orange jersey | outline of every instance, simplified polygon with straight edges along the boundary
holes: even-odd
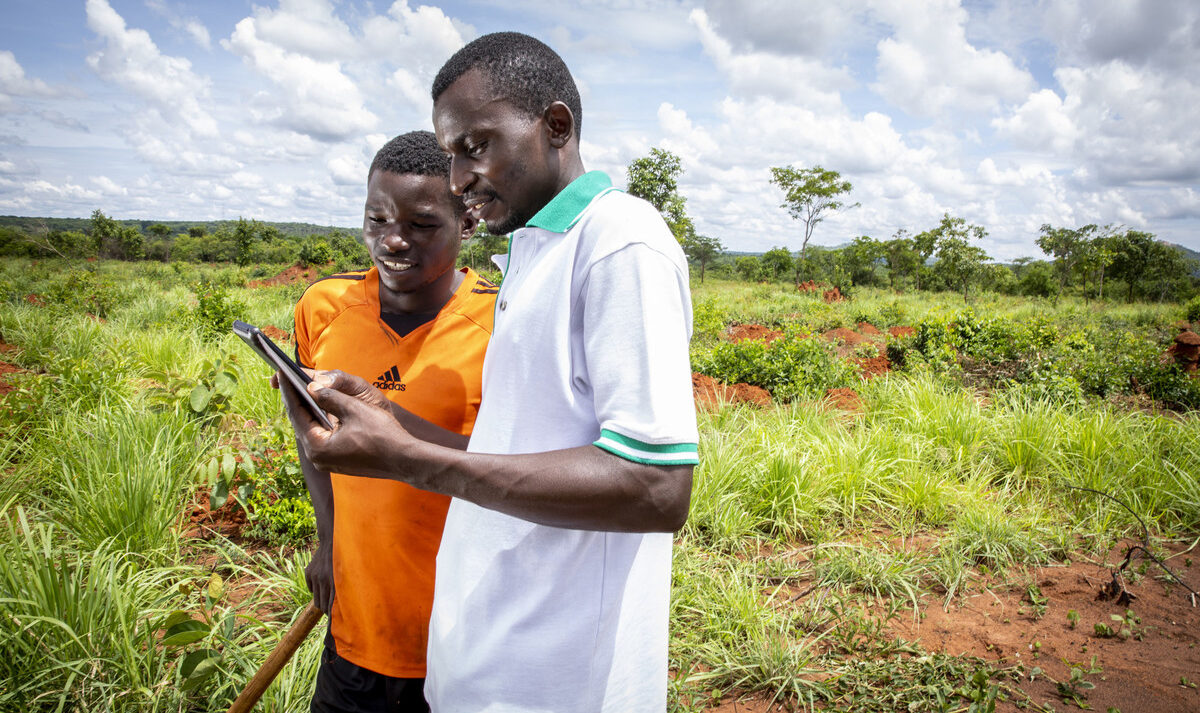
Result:
[[[313,283],[295,307],[295,331],[298,361],[306,367],[340,370],[365,378],[403,408],[448,430],[470,435],[480,402],[482,363],[493,323],[496,287],[468,269],[453,297],[434,318],[402,337],[384,322],[380,312],[378,271],[374,269],[341,274]],[[437,552],[450,499],[396,481],[331,474],[334,506],[333,557],[335,596],[331,614],[331,627],[338,655],[358,665],[389,677],[423,678]]]

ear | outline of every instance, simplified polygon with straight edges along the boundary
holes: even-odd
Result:
[[[566,104],[560,101],[553,101],[545,110],[543,117],[546,126],[550,143],[556,149],[564,147],[575,134],[575,119],[571,111]]]
[[[464,211],[460,218],[460,225],[461,229],[460,234],[462,241],[466,241],[474,235],[478,222],[478,220],[468,212]]]

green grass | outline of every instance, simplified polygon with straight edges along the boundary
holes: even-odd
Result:
[[[977,587],[1022,581],[1026,568],[1141,534],[1140,518],[1155,536],[1192,536],[1200,531],[1200,417],[1131,410],[1097,399],[1063,400],[1029,389],[970,391],[949,375],[918,370],[856,384],[864,409],[850,414],[823,407],[814,396],[768,410],[729,405],[699,413],[701,448],[689,520],[677,539],[671,618],[671,711],[701,710],[720,697],[747,691],[794,708],[885,711],[937,710],[928,692],[938,691],[949,709],[964,709],[1003,691],[1013,672],[973,659],[930,654],[887,634],[887,622],[929,602],[949,603]],[[34,307],[21,297],[44,293],[80,263],[0,261],[0,277],[10,294],[0,298],[0,338],[18,348],[3,357],[29,370],[0,405],[0,676],[0,710],[223,711],[309,598],[303,576],[308,550],[246,549],[231,540],[188,540],[180,527],[182,510],[200,484],[196,468],[223,445],[263,452],[287,448],[286,422],[267,369],[231,335],[207,336],[185,317],[196,301],[189,286],[203,278],[226,286],[247,307],[245,320],[289,329],[300,287],[245,289],[246,280],[276,274],[277,268],[95,263],[97,282],[121,285],[103,322],[70,305]],[[963,306],[958,295],[902,295],[863,289],[851,301],[831,305],[782,285],[748,285],[709,278],[693,295],[709,330],[697,342],[707,350],[728,323],[798,324],[818,332],[867,320],[881,328],[957,313]],[[1045,320],[1063,334],[1131,329],[1143,338],[1178,318],[1179,306],[1058,303],[987,295],[970,305],[982,319]],[[205,421],[161,395],[160,373],[182,390],[204,377],[207,363],[233,355],[241,375],[227,409]],[[314,633],[264,697],[261,710],[306,711],[322,640]],[[163,623],[180,610],[204,631],[198,641],[164,647]],[[214,675],[185,690],[182,663],[212,659]],[[1109,499],[1067,486],[1091,487],[1121,499],[1133,513]],[[224,583],[215,598],[207,587],[214,574]]]

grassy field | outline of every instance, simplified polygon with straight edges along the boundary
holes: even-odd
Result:
[[[836,305],[777,286],[710,281],[696,288],[695,364],[727,364],[721,333],[731,323],[756,323],[807,334],[869,322],[877,327],[928,325],[887,352],[906,359],[904,370],[863,382],[840,365],[836,377],[813,372],[837,361],[831,346],[797,351],[808,370],[791,372],[803,388],[774,387],[778,405],[763,410],[729,405],[700,411],[701,451],[689,521],[677,539],[672,609],[671,710],[707,710],[748,695],[751,706],[865,711],[992,710],[996,704],[1048,711],[1087,703],[1087,685],[1101,676],[1083,665],[1031,674],[1056,679],[1049,698],[1028,693],[1029,664],[934,651],[895,633],[895,622],[918,619],[929,606],[951,609],[981,592],[1020,589],[1037,609],[1029,572],[1087,557],[1099,562],[1148,527],[1150,550],[1190,582],[1188,548],[1200,532],[1200,418],[1138,389],[1144,382],[1186,401],[1188,387],[1156,362],[1184,311],[1177,305],[1050,303],[985,295],[967,307],[958,296],[864,293]],[[224,710],[309,597],[302,576],[311,542],[287,426],[265,366],[219,324],[230,316],[287,330],[302,284],[250,289],[243,284],[283,269],[107,263],[90,265],[9,260],[0,265],[0,359],[20,370],[2,375],[9,389],[0,401],[0,710]],[[321,643],[314,634],[267,693],[262,710],[306,711]],[[238,499],[252,512],[254,536],[227,537],[195,532],[185,514],[209,497]],[[863,404],[850,414],[823,404],[820,383],[853,385]],[[1143,566],[1147,581],[1185,591]]]

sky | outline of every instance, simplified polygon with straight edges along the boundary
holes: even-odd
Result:
[[[586,168],[603,170],[624,187],[628,163],[659,146],[681,157],[680,190],[699,233],[717,238],[730,250],[760,252],[780,245],[799,251],[804,226],[781,207],[782,192],[770,182],[770,166],[835,169],[854,185],[848,199],[859,206],[832,215],[816,227],[810,244],[835,246],[864,234],[882,240],[935,227],[947,212],[988,231],[980,245],[996,260],[1043,256],[1035,242],[1040,226],[1077,227],[1092,223],[1148,231],[1160,238],[1200,251],[1200,3],[1193,0],[705,0],[461,0],[431,3],[348,0],[181,1],[173,0],[0,0],[0,215],[86,217],[98,208],[111,217],[168,220],[251,219],[359,227],[370,159],[387,138],[414,129],[432,129],[429,85],[443,62],[463,44],[489,31],[516,30],[536,36],[561,53],[580,87],[583,104],[582,152]]]

